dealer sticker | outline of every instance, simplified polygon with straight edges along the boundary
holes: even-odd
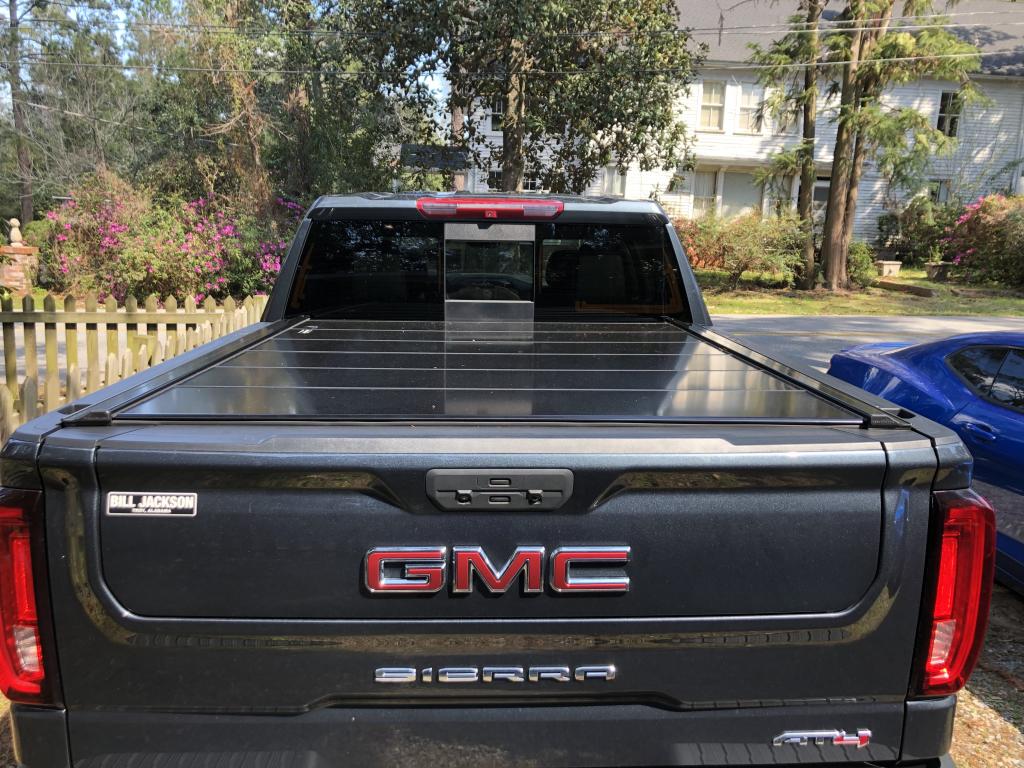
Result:
[[[150,517],[195,516],[197,512],[197,493],[152,493],[111,492],[107,494],[106,514],[116,516],[143,516]]]

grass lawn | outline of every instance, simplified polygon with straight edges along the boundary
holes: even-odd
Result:
[[[923,270],[905,270],[896,278],[887,278],[901,282],[933,288],[939,292],[935,297],[924,297],[872,287],[863,290],[834,293],[820,290],[804,291],[771,286],[771,276],[745,273],[737,291],[724,288],[724,273],[710,270],[695,270],[710,312],[715,314],[870,315],[965,315],[1024,316],[1024,293],[997,288],[971,287],[928,281]]]

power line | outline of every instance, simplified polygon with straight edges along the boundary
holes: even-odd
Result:
[[[376,38],[389,37],[387,33],[374,33],[352,30],[312,29],[265,29],[257,26],[151,21],[132,21],[102,20],[101,25],[111,28],[136,29],[176,29],[192,31],[226,31],[244,35],[263,36],[283,35],[358,38]],[[806,31],[807,22],[787,22],[756,25],[726,25],[715,27],[685,27],[657,30],[601,30],[554,33],[546,37],[561,38],[660,36],[667,35],[694,35],[711,36],[727,34],[750,35],[765,35],[776,34],[775,29],[797,32]],[[1019,18],[1022,11],[972,11],[890,17],[887,22],[920,22],[927,18],[944,19],[995,14]],[[889,28],[902,31],[947,28],[992,27],[988,22],[942,22],[938,23],[897,24]],[[816,26],[823,32],[878,31],[883,20],[875,24],[868,22],[866,26],[851,26],[853,20],[823,20]],[[37,19],[27,20],[26,24],[61,24],[70,25],[86,23],[75,19]],[[1021,25],[1024,21],[996,21],[1000,26]],[[87,23],[98,24],[96,20],[90,19]]]
[[[107,29],[113,28],[153,30],[179,30],[187,32],[222,31],[256,39],[262,38],[285,37],[376,39],[391,37],[385,34],[323,29],[259,29],[255,27],[243,27],[146,22],[136,23],[110,24]],[[588,37],[626,38],[677,34],[695,37],[716,37],[722,35],[759,36],[780,36],[784,33],[800,34],[809,31],[805,29],[774,30],[763,28],[754,29],[725,28],[721,31],[710,29],[682,29],[674,31],[629,32],[610,30],[602,32],[586,33]],[[942,29],[965,30],[980,28],[990,29],[991,25],[984,22],[962,23],[953,22],[941,24],[897,24],[888,28],[888,32],[904,32]],[[879,31],[879,26],[869,26],[834,28],[818,30],[824,34],[833,34],[838,32]],[[999,22],[1000,27],[1024,26],[1024,20]],[[35,20],[35,23],[58,24],[75,24],[67,20]],[[550,37],[567,37],[567,34],[555,34]]]
[[[38,58],[20,60],[21,64],[161,72],[264,75],[314,75],[328,77],[375,78],[383,79],[382,75],[373,72],[331,69],[297,68],[223,68],[191,66],[88,62],[78,62]],[[1019,49],[999,49],[982,52],[976,52],[862,59],[856,63],[867,65],[888,62],[926,61],[977,58],[1004,53],[1019,53]],[[839,66],[854,63],[848,60],[825,60],[816,62],[797,62],[785,64],[749,64],[740,62],[713,65],[713,69],[772,70],[795,68]],[[600,73],[600,68],[588,69],[539,70],[535,69],[499,73],[489,72],[461,72],[460,76],[484,79],[506,77],[510,75],[538,76],[591,75]],[[693,71],[689,68],[642,68],[627,70],[631,74],[687,74]],[[444,76],[448,73],[444,68],[419,71],[417,76],[437,75]]]

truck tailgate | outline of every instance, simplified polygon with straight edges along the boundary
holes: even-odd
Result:
[[[868,751],[816,747],[815,760],[892,759],[898,751],[921,593],[933,452],[929,442],[909,431],[797,426],[361,426],[264,424],[152,425],[113,426],[90,448],[82,447],[95,428],[66,428],[43,447],[53,595],[63,687],[73,726],[90,722],[85,712],[114,708],[151,712],[292,713],[388,705],[628,705],[680,713],[754,707],[796,707],[791,715],[737,720],[736,743],[769,744],[778,726],[868,728],[876,734]],[[546,580],[541,592],[525,593],[519,580],[504,592],[485,589],[478,579],[467,595],[445,588],[427,595],[375,594],[366,591],[366,552],[380,547],[480,547],[497,566],[520,547],[629,547],[629,560],[612,570],[629,578],[629,591],[607,594],[558,593]],[[570,470],[574,483],[565,504],[554,510],[443,510],[427,495],[427,472],[436,469]],[[194,515],[106,514],[110,494],[198,495]],[[813,707],[873,702],[852,722],[824,723]],[[417,682],[383,684],[376,681],[380,669],[414,669]],[[483,678],[483,668],[522,668],[524,681]],[[577,669],[614,666],[614,680],[576,679]],[[529,679],[530,668],[568,668],[568,680]],[[477,669],[474,679],[442,683],[443,669]]]

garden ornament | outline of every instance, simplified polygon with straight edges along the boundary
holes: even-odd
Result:
[[[23,242],[22,234],[20,228],[20,221],[16,218],[11,218],[8,223],[10,228],[10,244],[13,246],[21,246]]]

